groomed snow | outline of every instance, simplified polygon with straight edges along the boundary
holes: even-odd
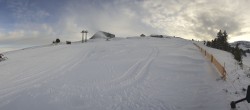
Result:
[[[229,110],[230,106],[224,91],[222,90],[223,85],[223,81],[215,81],[219,76],[217,72],[214,68],[201,54],[191,41],[175,38],[131,38],[127,39],[114,39],[110,41],[101,40],[95,41],[90,41],[84,44],[80,43],[74,43],[71,45],[58,45],[33,48],[11,52],[4,54],[9,59],[0,63],[0,110]]]

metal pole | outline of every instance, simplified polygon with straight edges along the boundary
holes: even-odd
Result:
[[[241,99],[237,101],[233,101],[230,103],[231,107],[232,108],[234,108],[232,109],[236,108],[236,104],[238,103],[246,100],[246,98],[242,98],[244,99]]]
[[[82,44],[84,41],[84,30],[80,33],[82,33]]]
[[[86,32],[85,41],[86,43],[87,41],[87,35],[88,31],[86,29],[85,34]]]

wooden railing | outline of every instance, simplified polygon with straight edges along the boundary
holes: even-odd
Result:
[[[220,74],[222,78],[222,79],[226,80],[226,74],[227,74],[224,66],[222,66],[214,56],[206,51],[206,50],[202,48],[198,45],[194,43],[195,46],[198,47],[202,54],[209,60],[210,60],[211,63],[214,64],[214,65]]]

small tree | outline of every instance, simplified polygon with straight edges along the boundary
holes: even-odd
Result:
[[[245,51],[242,49],[240,49],[241,53],[243,56],[247,57],[246,51]]]
[[[250,53],[250,49],[247,49],[246,52],[249,53]]]
[[[228,33],[227,35],[226,29],[223,33],[222,40],[221,38],[222,42],[221,40],[222,44],[222,49],[226,51],[229,51],[229,43],[227,41],[228,37]]]
[[[238,61],[241,66],[242,64],[242,55],[241,51],[238,46],[240,45],[238,44],[237,44],[233,52],[234,58],[234,59]]]
[[[141,34],[140,37],[145,37],[145,35],[143,34]]]
[[[56,41],[56,43],[60,43],[60,39],[57,38]]]
[[[219,39],[223,37],[223,34],[221,30],[217,33],[217,38],[219,38]]]
[[[206,46],[211,47],[211,43],[212,42],[208,41],[206,42]]]

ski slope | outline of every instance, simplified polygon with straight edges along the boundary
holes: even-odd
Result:
[[[221,87],[223,82],[216,81],[219,75],[212,65],[205,59],[191,41],[177,38],[129,38],[127,39],[114,39],[110,41],[100,40],[92,40],[85,44],[79,43],[74,43],[70,45],[61,44],[27,49],[5,53],[8,58],[5,62],[0,62],[0,110],[230,110],[229,102],[225,94]]]

